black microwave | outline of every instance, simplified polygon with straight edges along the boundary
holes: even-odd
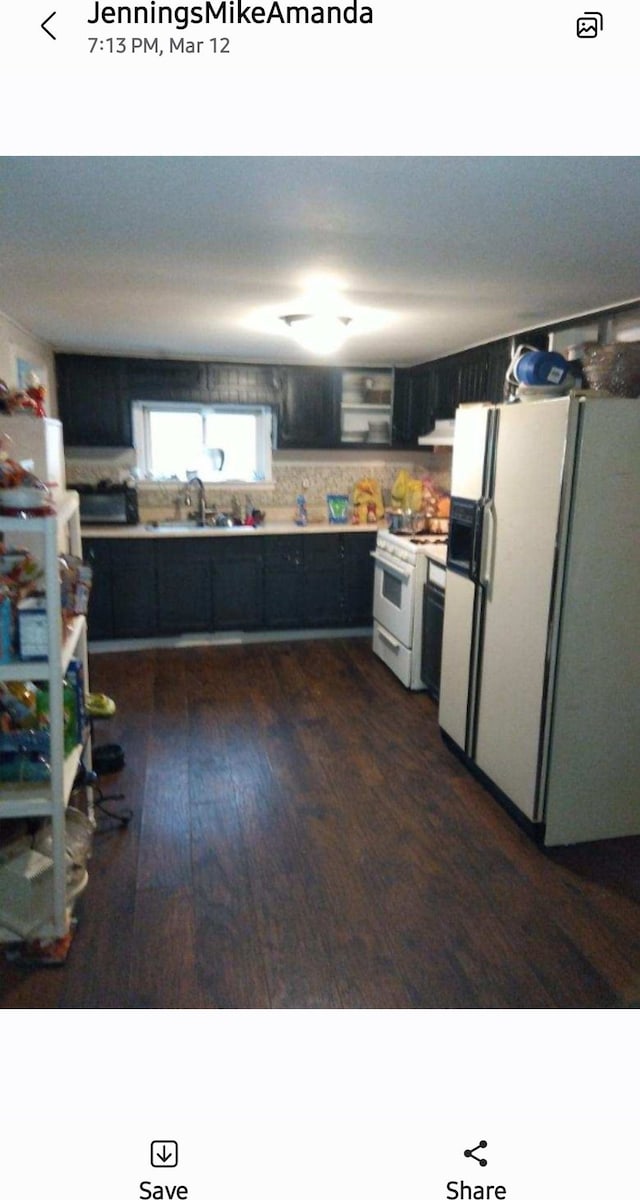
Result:
[[[133,525],[139,522],[137,489],[125,484],[116,483],[109,481],[102,481],[96,484],[83,484],[73,485],[80,497],[80,520],[82,525]]]

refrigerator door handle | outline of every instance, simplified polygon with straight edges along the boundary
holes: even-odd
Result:
[[[495,510],[493,500],[490,499],[484,502],[480,556],[479,577],[478,582],[483,586],[488,586],[491,581],[491,577],[495,539]]]
[[[481,578],[480,574],[481,566],[481,553],[483,534],[484,516],[485,508],[490,501],[483,499],[476,502],[473,518],[472,544],[470,558],[468,576],[471,581],[477,584],[481,584]]]

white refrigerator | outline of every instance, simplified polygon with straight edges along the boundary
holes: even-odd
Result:
[[[574,395],[551,400],[505,405],[464,405],[457,410],[452,472],[452,501],[443,638],[439,720],[442,731],[470,767],[548,846],[640,834],[640,640],[638,633],[640,566],[640,400]]]
[[[26,414],[19,414],[0,420],[0,432],[6,440],[5,449],[10,457],[20,462],[44,482],[52,487],[54,499],[57,493],[64,491],[66,478],[62,426],[60,420],[53,418],[39,418]]]

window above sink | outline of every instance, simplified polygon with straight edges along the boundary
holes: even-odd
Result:
[[[193,472],[207,484],[250,484],[270,482],[272,477],[271,453],[272,445],[272,410],[266,406],[238,405],[194,405],[144,401],[132,405],[134,442],[140,479],[155,480],[187,479]]]

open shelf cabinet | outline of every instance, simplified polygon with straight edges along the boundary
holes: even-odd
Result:
[[[69,753],[64,753],[64,715],[63,684],[71,659],[79,659],[83,666],[84,686],[88,691],[87,627],[85,616],[75,617],[69,626],[63,626],[60,599],[59,555],[66,550],[78,558],[82,557],[78,494],[67,491],[58,501],[57,514],[49,516],[25,518],[5,516],[0,510],[0,537],[6,542],[26,543],[43,566],[43,588],[46,598],[47,658],[23,661],[18,658],[0,664],[0,681],[29,680],[48,683],[49,703],[50,778],[36,783],[0,783],[0,819],[48,818],[51,823],[52,869],[47,871],[47,883],[43,885],[36,923],[31,928],[23,916],[12,918],[4,889],[3,907],[0,913],[0,942],[44,941],[62,938],[69,932],[74,901],[87,884],[86,870],[70,883],[67,878],[65,814],[83,753],[86,765],[90,765],[90,745],[77,744]]]

